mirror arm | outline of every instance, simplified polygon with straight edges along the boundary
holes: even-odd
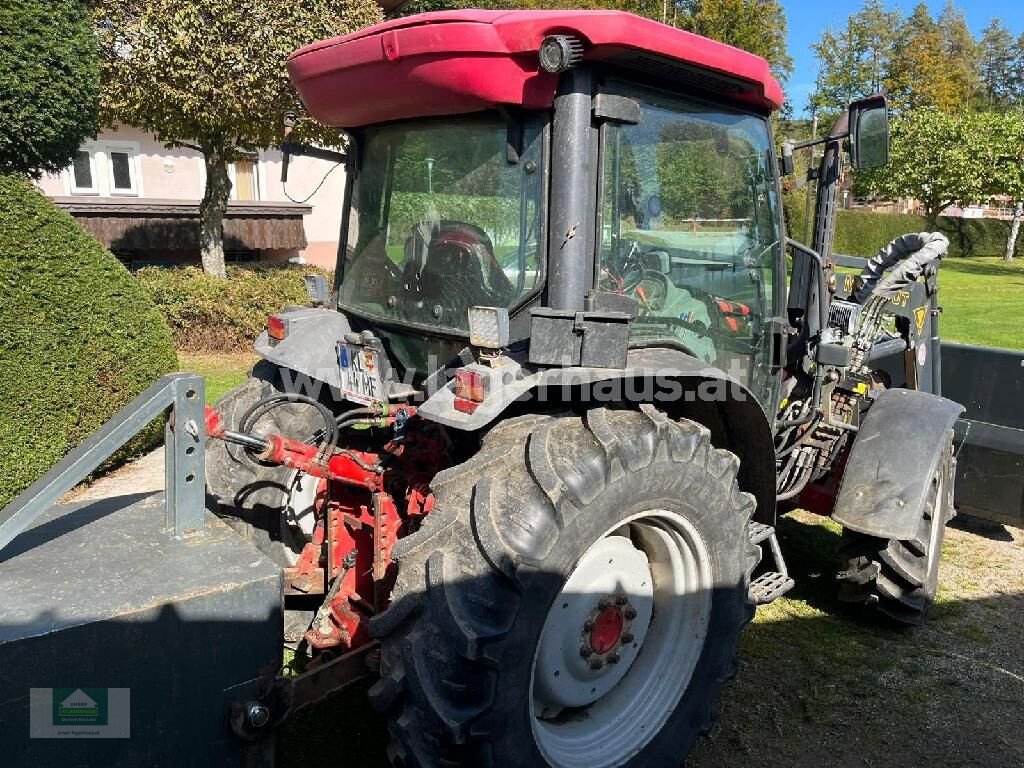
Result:
[[[828,142],[848,138],[850,134],[847,132],[834,135],[823,136],[803,141],[790,144],[791,149],[794,151],[828,143]]]

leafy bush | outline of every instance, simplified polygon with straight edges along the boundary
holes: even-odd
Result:
[[[264,330],[268,315],[288,305],[304,305],[308,303],[303,277],[317,270],[308,266],[279,266],[229,267],[225,281],[207,275],[198,267],[173,268],[151,267],[139,271],[136,278],[164,316],[171,329],[177,350],[193,352],[230,352],[248,350],[257,336]]]
[[[847,255],[869,257],[893,239],[907,233],[933,230],[923,216],[866,212],[854,210],[843,210],[838,213],[834,252]],[[956,217],[938,217],[938,229],[950,239],[950,256],[1004,256],[1011,222],[993,219],[967,219]],[[804,197],[801,193],[786,193],[785,206],[788,231],[791,237],[802,241],[804,234]]]
[[[155,308],[125,268],[69,216],[18,176],[0,176],[0,288],[5,296],[0,303],[0,324],[4,334],[0,359],[0,508],[158,377],[176,368],[176,358],[169,331]],[[132,446],[137,449],[159,437],[158,424]]]

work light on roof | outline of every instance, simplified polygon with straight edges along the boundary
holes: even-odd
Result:
[[[583,52],[583,43],[578,39],[572,36],[554,35],[544,39],[539,50],[539,59],[541,68],[545,71],[554,74],[563,72],[573,67],[582,60]]]

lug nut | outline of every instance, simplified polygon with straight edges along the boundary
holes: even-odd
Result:
[[[621,659],[619,652],[613,652],[608,655],[607,660],[609,664],[617,664]]]
[[[580,646],[580,656],[585,659],[590,657],[593,653],[593,649],[589,645],[585,644]]]
[[[252,702],[247,706],[246,715],[250,725],[255,728],[261,728],[269,722],[270,716],[269,708],[257,702]]]
[[[634,641],[634,634],[627,632],[621,636],[621,642],[624,644],[628,644]]]
[[[583,624],[583,628],[585,632],[589,632],[593,630],[594,626],[594,622],[588,618]]]
[[[612,601],[607,597],[603,597],[599,602],[598,608],[602,610],[605,610],[609,608],[613,605]]]
[[[624,609],[623,614],[626,619],[631,621],[636,618],[637,614],[636,610],[632,606],[628,606]]]
[[[599,670],[603,668],[605,663],[601,657],[595,657],[590,660],[589,665],[591,669],[595,671]]]

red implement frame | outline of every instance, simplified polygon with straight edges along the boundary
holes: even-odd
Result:
[[[428,483],[444,465],[447,456],[445,442],[420,426],[412,406],[392,406],[390,414],[377,423],[381,427],[393,426],[398,419],[403,425],[402,433],[385,444],[380,454],[343,448],[326,457],[321,447],[276,435],[246,436],[263,442],[265,449],[255,455],[258,460],[284,465],[320,479],[316,502],[317,521],[311,539],[304,547],[295,565],[285,569],[285,594],[326,595],[305,637],[311,648],[350,650],[369,642],[368,619],[386,607],[395,574],[390,553],[397,539],[415,526],[434,504]],[[216,411],[208,408],[206,417],[208,433],[213,438],[230,439]]]

